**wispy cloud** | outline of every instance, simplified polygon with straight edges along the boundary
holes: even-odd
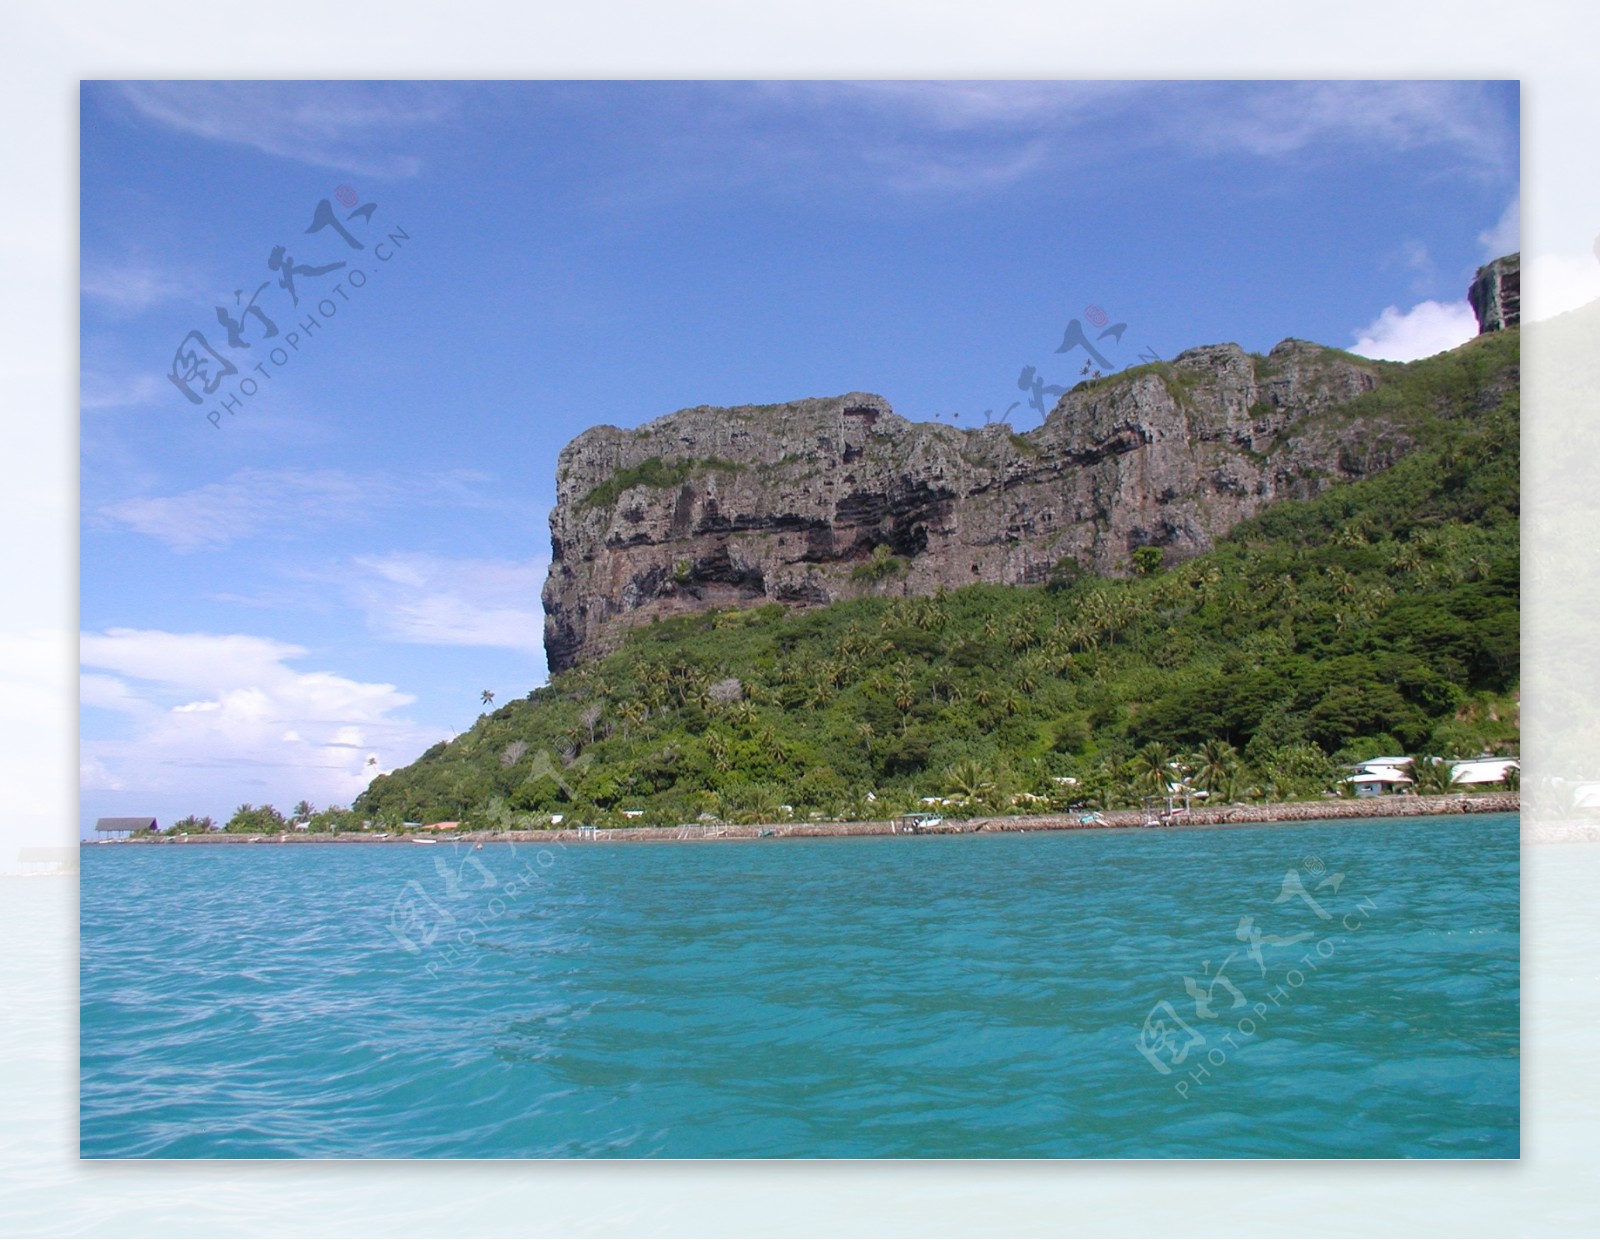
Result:
[[[359,479],[338,470],[250,470],[243,470],[222,482],[212,483],[175,495],[128,499],[99,509],[100,516],[161,541],[181,552],[221,546],[274,529],[282,530],[304,525],[309,515],[318,520],[366,520],[374,507],[393,502],[393,485],[383,480]]]
[[[275,156],[351,174],[388,178],[415,176],[422,167],[418,156],[396,153],[411,129],[443,121],[454,109],[449,91],[429,83],[172,81],[118,83],[115,89],[138,117],[180,133],[250,147]]]
[[[1516,126],[1483,83],[1443,81],[1327,81],[1323,82],[1269,82],[1201,88],[1194,106],[1171,109],[1168,132],[1218,152],[1241,152],[1266,158],[1281,157],[1322,145],[1345,147],[1355,143],[1367,149],[1406,154],[1430,146],[1448,149],[1473,166],[1514,173],[1517,144]]]
[[[387,640],[418,644],[499,648],[534,654],[542,653],[543,616],[540,593],[548,566],[547,556],[521,561],[448,558],[422,553],[397,553],[381,556],[357,556],[338,577],[350,602],[364,612],[372,632]]]
[[[1431,147],[1449,152],[1463,169],[1514,176],[1517,146],[1516,122],[1483,83],[1386,81],[1205,83],[1172,82],[922,82],[794,82],[703,86],[712,105],[697,115],[696,139],[740,147],[739,156],[715,164],[746,175],[801,172],[826,181],[848,181],[906,194],[1000,191],[1051,169],[1086,168],[1106,159],[1126,159],[1133,148],[1176,150],[1196,156],[1239,156],[1274,160],[1363,151],[1407,154]]]
[[[380,513],[402,505],[440,504],[465,507],[494,506],[499,500],[481,495],[487,476],[471,471],[447,471],[428,477],[400,479],[384,474],[353,475],[339,469],[245,469],[223,481],[207,484],[176,495],[137,497],[102,506],[94,511],[99,519],[153,537],[179,552],[221,547],[251,537],[268,534],[284,537],[324,528],[331,522],[371,524]]]
[[[1387,307],[1375,320],[1354,332],[1357,342],[1349,349],[1353,353],[1370,358],[1404,362],[1430,356],[1456,347],[1473,338],[1478,332],[1477,320],[1466,301],[1446,303],[1430,300],[1419,303],[1405,312],[1394,306]]]
[[[302,671],[292,665],[308,655],[304,647],[253,635],[190,633],[118,628],[80,635],[83,704],[124,715],[132,734],[120,740],[84,740],[82,772],[85,791],[125,790],[192,794],[197,805],[232,804],[239,796],[239,771],[261,770],[278,796],[349,802],[378,771],[420,750],[438,737],[400,714],[416,700],[393,685],[357,681],[326,671]]]
[[[1521,251],[1520,193],[1510,203],[1495,225],[1479,234],[1479,242],[1483,247],[1482,260],[1487,262],[1495,258]]]
[[[1440,280],[1438,268],[1426,244],[1413,238],[1405,240],[1392,252],[1385,257],[1381,265],[1387,270],[1399,269],[1409,275],[1409,290],[1415,296],[1421,298],[1438,291]]]
[[[202,302],[211,292],[207,281],[195,272],[165,268],[141,258],[120,259],[86,258],[81,272],[80,291],[82,298],[118,315],[130,316],[164,304],[178,302],[191,303]]]
[[[114,376],[85,369],[80,378],[80,405],[83,410],[96,410],[150,406],[162,401],[173,393],[171,385],[155,374],[148,373]]]

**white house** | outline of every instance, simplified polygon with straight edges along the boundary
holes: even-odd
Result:
[[[1356,765],[1354,772],[1344,781],[1353,785],[1357,796],[1368,797],[1403,792],[1415,782],[1410,773],[1411,758],[1403,757],[1378,757]],[[1452,761],[1451,768],[1453,782],[1463,787],[1491,785],[1505,782],[1508,770],[1521,770],[1518,758],[1484,758]],[[1441,759],[1418,759],[1437,762]]]
[[[1354,773],[1344,780],[1353,786],[1357,797],[1372,797],[1405,791],[1414,781],[1408,772],[1409,757],[1378,757],[1356,765]]]
[[[1520,771],[1519,759],[1503,758],[1480,758],[1455,762],[1452,766],[1453,781],[1464,786],[1498,784],[1505,781],[1508,771],[1514,769]]]

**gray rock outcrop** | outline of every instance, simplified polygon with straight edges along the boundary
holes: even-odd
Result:
[[[903,419],[879,396],[859,392],[780,405],[686,409],[628,431],[601,425],[579,435],[560,454],[549,576],[544,589],[546,651],[552,673],[613,649],[628,629],[652,619],[731,606],[823,604],[871,593],[919,594],[976,583],[1041,583],[1066,556],[1101,574],[1127,572],[1134,549],[1154,545],[1172,563],[1205,551],[1238,522],[1280,499],[1307,497],[1333,481],[1360,478],[1388,466],[1411,445],[1399,428],[1342,416],[1338,407],[1376,386],[1380,365],[1305,342],[1287,339],[1263,359],[1230,344],[1195,348],[1173,359],[1082,384],[1065,394],[1041,426],[1021,435],[1002,423],[969,430]]]
[[[1479,325],[1479,335],[1520,325],[1520,252],[1496,259],[1478,270],[1468,292],[1468,299]]]

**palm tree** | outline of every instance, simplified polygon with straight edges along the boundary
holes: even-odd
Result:
[[[297,821],[309,820],[315,812],[315,808],[308,800],[302,799],[293,807],[292,816]]]
[[[495,697],[495,693],[487,688],[480,693],[481,700],[484,705],[492,704]]]
[[[1220,795],[1225,785],[1230,784],[1239,764],[1239,755],[1233,746],[1225,741],[1213,739],[1204,743],[1196,756],[1196,776],[1211,793]]]
[[[1450,760],[1440,758],[1424,759],[1412,758],[1407,765],[1414,782],[1413,787],[1418,794],[1429,795],[1447,794],[1461,787],[1456,775],[1454,765]]]
[[[915,685],[908,675],[899,675],[896,679],[893,689],[894,706],[901,712],[901,729],[903,734],[908,726],[910,711],[917,705],[918,697]]]
[[[946,791],[972,802],[981,802],[995,792],[996,784],[987,768],[975,759],[968,758],[959,760],[948,767],[944,773],[944,783]]]
[[[625,725],[625,735],[627,729],[644,723],[649,717],[649,708],[641,701],[636,699],[628,702],[623,708],[621,712]]]
[[[1138,781],[1160,796],[1165,794],[1173,777],[1171,752],[1161,742],[1151,741],[1139,750],[1133,760],[1134,770]]]

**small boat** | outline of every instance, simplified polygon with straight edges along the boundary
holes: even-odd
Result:
[[[414,838],[410,841],[414,844],[425,845],[434,845],[438,843],[437,839],[427,838]]]

